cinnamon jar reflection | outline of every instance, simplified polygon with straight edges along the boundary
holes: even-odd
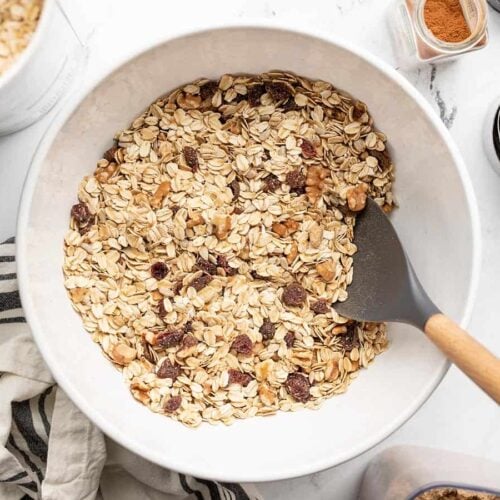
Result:
[[[390,23],[395,51],[400,66],[406,68],[427,63],[434,63],[451,59],[466,53],[480,49],[486,46],[488,42],[487,25],[487,8],[484,0],[397,0],[393,3],[390,13]]]

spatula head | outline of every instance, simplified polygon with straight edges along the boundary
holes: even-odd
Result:
[[[335,309],[342,316],[361,321],[393,321],[410,323],[422,328],[430,315],[439,312],[422,288],[413,270],[395,230],[387,216],[374,200],[369,198],[365,209],[357,216],[354,234],[354,242],[358,249],[353,258],[353,280],[347,291],[349,296],[345,302],[333,304]]]

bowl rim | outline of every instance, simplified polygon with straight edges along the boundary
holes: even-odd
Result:
[[[48,28],[50,20],[56,7],[55,0],[43,0],[39,18],[31,39],[23,51],[17,56],[12,64],[7,69],[4,74],[0,75],[0,88],[5,87],[19,75],[27,64],[39,45],[42,43],[44,34]]]
[[[378,56],[349,42],[320,30],[311,30],[292,23],[264,20],[240,21],[233,20],[229,23],[203,25],[188,29],[181,29],[155,42],[136,48],[118,61],[91,83],[69,99],[66,104],[53,119],[37,148],[24,184],[18,215],[16,241],[17,272],[21,299],[27,321],[32,331],[34,339],[56,381],[80,410],[105,434],[132,452],[162,467],[197,477],[228,482],[261,482],[288,479],[318,472],[344,463],[366,452],[387,438],[404,424],[427,400],[440,383],[448,370],[450,363],[444,360],[442,368],[437,377],[426,385],[413,403],[379,431],[334,459],[326,457],[285,470],[264,470],[257,475],[242,471],[235,474],[222,472],[215,476],[207,477],[202,469],[193,466],[178,468],[174,455],[155,453],[139,442],[117,430],[111,422],[101,417],[100,412],[88,402],[67,379],[43,341],[43,334],[33,307],[28,289],[28,267],[26,258],[27,230],[32,199],[37,183],[39,171],[48,152],[63,125],[85,98],[108,78],[113,73],[136,58],[173,40],[185,38],[202,33],[238,29],[257,29],[293,33],[322,41],[350,52],[375,67],[396,84],[416,102],[438,134],[442,137],[455,165],[463,187],[470,220],[472,239],[471,277],[465,306],[459,322],[462,327],[466,327],[471,315],[479,281],[481,258],[481,238],[478,208],[471,180],[461,155],[449,132],[425,98],[404,77]]]

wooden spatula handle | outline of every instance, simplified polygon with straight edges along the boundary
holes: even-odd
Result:
[[[463,372],[500,405],[500,359],[492,353],[449,318],[442,314],[435,314],[429,318],[425,326],[425,333],[440,350]]]

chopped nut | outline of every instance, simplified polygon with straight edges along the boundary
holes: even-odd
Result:
[[[114,362],[121,365],[127,365],[136,358],[136,350],[128,345],[123,343],[119,343],[114,345],[112,349],[111,356]]]
[[[119,167],[116,163],[111,163],[105,167],[98,168],[95,173],[95,176],[97,180],[101,183],[107,183],[112,176],[118,171]]]
[[[339,371],[339,367],[338,362],[337,360],[329,359],[326,365],[325,374],[325,380],[330,382],[336,380],[338,377],[340,372]]]
[[[265,406],[271,406],[275,404],[276,400],[276,394],[267,383],[264,382],[259,385],[258,392],[260,398],[262,402]]]
[[[274,366],[275,362],[271,359],[266,360],[261,362],[255,365],[255,371],[256,377],[258,381],[263,381],[268,379],[272,373]]]
[[[287,261],[290,266],[294,261],[298,254],[298,247],[297,243],[293,242],[287,256]]]
[[[272,223],[272,230],[281,237],[288,237],[299,229],[299,224],[296,220],[289,219],[283,223]]]
[[[186,224],[187,228],[192,228],[201,225],[205,223],[205,221],[203,217],[200,213],[192,213],[190,220],[189,218]]]
[[[321,246],[323,235],[323,231],[322,227],[318,224],[314,223],[311,227],[309,231],[309,241],[312,247],[314,248],[318,248]]]
[[[316,203],[321,197],[324,191],[325,187],[325,180],[328,175],[328,171],[322,167],[317,165],[314,165],[308,168],[307,172],[305,192],[307,193],[308,198],[311,203]]]
[[[330,282],[334,279],[335,275],[335,265],[331,260],[327,260],[316,265],[316,270],[322,279],[326,282]]]
[[[223,240],[227,238],[228,235],[231,230],[231,216],[216,215],[213,220],[213,224],[215,227],[214,233],[219,240]]]
[[[170,192],[171,186],[170,182],[164,180],[159,186],[155,192],[151,199],[151,206],[154,208],[161,208],[163,200],[168,194]]]
[[[356,212],[360,211],[364,209],[366,205],[368,186],[364,183],[356,187],[352,188],[347,191],[347,200],[348,206],[351,211]]]
[[[73,302],[77,303],[81,303],[85,298],[88,294],[89,289],[83,288],[75,288],[71,290],[70,289],[70,294],[73,301]]]

